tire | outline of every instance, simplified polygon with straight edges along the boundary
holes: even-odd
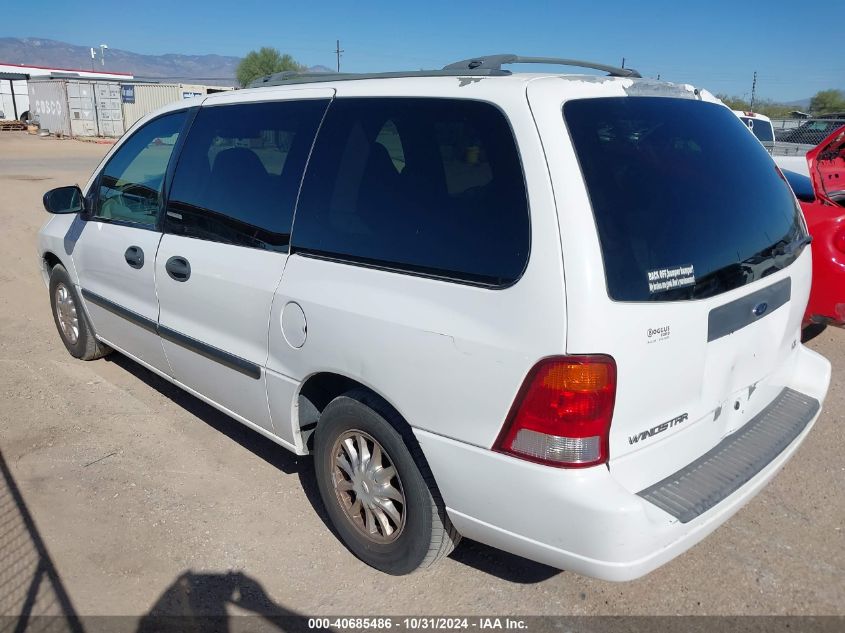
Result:
[[[430,566],[452,551],[461,538],[446,515],[444,504],[417,442],[403,421],[379,398],[364,390],[354,390],[332,400],[323,411],[315,432],[314,454],[316,477],[321,496],[329,517],[342,541],[352,553],[368,565],[392,575],[403,575]],[[370,469],[355,470],[353,455],[370,455]],[[376,442],[381,456],[377,463]],[[358,474],[351,477],[349,467]],[[364,506],[375,508],[375,512],[366,510]],[[392,465],[396,476],[390,477]],[[360,502],[356,511],[356,500]]]
[[[61,264],[57,264],[51,271],[49,286],[51,307],[55,324],[61,339],[69,353],[74,357],[83,360],[94,360],[102,357],[111,352],[110,348],[97,340],[92,327],[86,315],[75,287],[66,270]]]

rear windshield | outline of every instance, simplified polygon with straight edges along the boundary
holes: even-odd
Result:
[[[727,107],[693,100],[652,97],[623,97],[576,100],[565,103],[564,114],[587,186],[599,234],[609,297],[621,301],[666,301],[709,297],[755,281],[792,263],[808,240],[805,228],[792,192],[762,145],[742,128],[743,124]]]
[[[773,129],[771,123],[762,119],[756,119],[749,117],[739,117],[761,142],[772,142],[774,139]]]

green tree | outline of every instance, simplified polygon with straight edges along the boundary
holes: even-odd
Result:
[[[736,110],[749,110],[749,103],[740,97],[722,94],[718,94],[715,96],[730,108]]]
[[[818,92],[812,97],[810,104],[810,111],[815,115],[821,115],[845,111],[845,93],[839,90],[831,89]]]
[[[245,87],[255,80],[266,75],[284,71],[299,71],[304,70],[306,66],[300,65],[290,54],[283,54],[277,49],[270,47],[263,47],[256,51],[252,51],[243,58],[236,69],[236,77],[241,86]]]
[[[768,99],[759,99],[755,101],[753,111],[775,119],[789,118],[791,111],[796,110],[796,107],[778,103]],[[750,111],[751,109],[750,103],[741,97],[718,94],[717,97],[724,103],[733,110]]]

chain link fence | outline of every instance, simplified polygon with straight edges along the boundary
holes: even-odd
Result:
[[[56,570],[1,452],[0,453],[0,633],[84,633]]]
[[[845,124],[845,117],[832,116],[828,118],[796,119],[773,119],[772,124],[774,129],[775,141],[773,154],[780,155],[804,155],[827,137],[834,131]]]

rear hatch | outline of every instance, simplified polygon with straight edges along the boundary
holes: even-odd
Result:
[[[685,467],[746,423],[776,398],[789,380],[791,361],[800,340],[800,326],[810,287],[810,257],[806,227],[793,194],[766,151],[725,106],[693,99],[628,96],[571,100],[564,104],[563,112],[591,208],[595,236],[571,236],[561,218],[568,311],[567,353],[605,353],[616,359],[618,375],[617,396],[610,434],[610,471],[624,487],[636,492]],[[583,267],[598,269],[584,283]]]

